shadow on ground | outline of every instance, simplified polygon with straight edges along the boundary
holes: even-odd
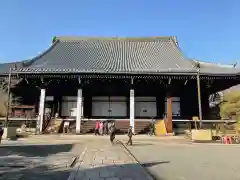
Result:
[[[143,169],[139,168],[139,164],[123,164],[119,165],[110,165],[101,167],[84,169],[79,169],[77,174],[73,174],[77,176],[78,177],[74,179],[105,179],[110,178],[115,179],[113,178],[125,179],[148,180],[154,179],[160,180],[164,180],[163,178],[159,177],[153,177],[145,171]],[[61,170],[44,166],[40,166],[42,167],[26,168],[14,168],[3,173],[1,174],[0,172],[0,179],[3,180],[64,180],[68,179],[68,178],[73,170],[71,169],[61,169]]]
[[[144,167],[150,167],[161,164],[167,164],[171,162],[169,161],[159,161],[161,162],[156,162],[144,163],[140,164]]]
[[[154,144],[148,143],[133,143],[132,146],[149,146]]]
[[[28,167],[20,168],[12,168],[9,170],[5,171],[5,172],[0,169],[0,179],[3,180],[65,180],[68,178],[70,171],[70,169],[66,169],[60,170],[56,168],[52,168],[45,166],[39,166],[41,167],[27,168]]]
[[[55,154],[63,152],[69,152],[73,148],[74,144],[59,144],[55,145],[32,145],[14,146],[0,146],[0,156],[19,155],[19,156],[32,157],[44,157]]]
[[[66,180],[73,171],[70,167],[66,167],[64,164],[59,165],[49,164],[32,164],[30,163],[24,164],[24,162],[19,162],[19,160],[14,158],[9,162],[1,164],[0,162],[0,179],[3,180]],[[78,171],[78,177],[75,179],[88,179],[88,177],[95,179],[103,179],[117,177],[120,179],[126,179],[147,180],[145,179],[151,180],[150,176],[149,178],[149,173],[138,164],[130,163],[132,164],[128,164],[108,165],[94,168],[80,169]],[[150,167],[159,164],[164,164],[170,162],[150,162],[141,164],[145,167]],[[164,180],[162,177],[156,177],[152,179]]]
[[[31,180],[35,179],[40,180],[46,180],[48,179],[55,180],[67,179],[69,175],[70,165],[73,161],[72,156],[63,155],[57,156],[59,154],[72,151],[74,144],[58,144],[56,145],[34,145],[12,146],[0,146],[0,180]]]

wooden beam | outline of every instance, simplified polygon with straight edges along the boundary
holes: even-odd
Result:
[[[200,77],[200,73],[198,73],[197,76],[197,88],[198,100],[198,104],[199,116],[200,124],[200,128],[202,128],[202,109],[201,94],[201,90]]]
[[[9,116],[8,118],[9,114],[10,105],[11,101],[10,103],[11,99],[10,100],[11,96],[11,80],[12,70],[11,67],[9,71],[8,84],[7,99],[7,110],[6,114],[5,127],[9,126],[8,125],[8,120]]]
[[[167,97],[167,121],[166,125],[167,133],[172,133],[173,131],[172,116],[172,97],[173,96],[169,95]]]

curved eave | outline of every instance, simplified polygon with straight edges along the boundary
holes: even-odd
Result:
[[[189,74],[183,73],[163,73],[159,74],[149,73],[130,73],[132,74],[126,73],[94,73],[88,72],[90,73],[52,73],[54,74],[48,73],[27,73],[13,74],[14,77],[18,77],[43,78],[58,78],[62,79],[81,78],[107,78],[118,79],[127,78],[146,79],[170,79],[168,78],[175,79],[184,79],[188,80],[195,79],[197,78],[197,74],[196,72],[188,73]],[[238,77],[234,76],[205,76],[203,75],[199,77],[201,78],[199,79],[206,80],[225,79],[235,79]]]
[[[70,73],[82,73],[86,74],[90,73],[103,74],[109,74],[107,73],[114,74],[165,74],[163,73],[170,74],[183,74],[196,73],[198,72],[194,69],[190,70],[186,69],[187,70],[181,69],[177,69],[179,68],[173,69],[172,68],[166,69],[157,69],[154,71],[152,71],[152,68],[150,71],[146,70],[136,69],[133,71],[113,71],[115,72],[110,71],[92,70],[73,69],[69,68],[62,69],[58,68],[25,68],[21,69],[16,69],[12,71],[12,73],[19,74],[27,74],[31,73],[36,74],[57,73],[63,74]]]
[[[28,60],[23,61],[23,66],[24,64],[26,68],[27,67],[31,65],[31,64],[39,59],[43,56],[45,55],[53,49],[53,48],[61,41],[57,40],[55,42],[51,44],[51,46],[44,51],[33,58]]]
[[[51,51],[52,48],[54,48],[54,46],[60,41],[58,40],[56,41],[47,49],[41,53],[37,56],[31,59],[19,61],[7,63],[4,63],[0,64],[0,76],[4,76],[9,74],[10,70],[11,68],[13,72],[15,68],[16,69],[23,69],[29,66],[34,62],[43,56],[50,51]]]
[[[215,76],[219,77],[224,76],[236,76],[234,77],[240,76],[240,73],[217,73],[219,74],[213,73],[200,73],[202,72],[198,73],[202,76]]]
[[[208,62],[193,60],[194,63],[195,61],[195,67],[199,69],[200,76],[201,75],[218,76],[238,76],[240,73],[240,68],[234,67],[233,65],[221,64],[217,64]]]
[[[38,78],[36,79],[43,78],[50,78],[69,79],[76,79],[80,78],[87,79],[132,79],[130,78],[139,79],[170,79],[168,78],[175,79],[186,79],[184,80],[196,79],[196,75],[194,74],[187,74],[189,75],[183,74],[182,75],[166,74],[157,75],[151,74],[109,74],[96,74],[90,73],[88,74],[24,74],[14,75],[15,77],[30,78]]]

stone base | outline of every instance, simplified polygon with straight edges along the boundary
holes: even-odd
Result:
[[[195,141],[211,141],[212,139],[212,133],[211,129],[207,130],[203,130],[199,129],[201,130],[192,130],[192,140]]]
[[[17,127],[13,127],[9,126],[11,127],[5,127],[4,129],[4,133],[2,137],[3,139],[12,138],[10,139],[15,138],[16,138],[16,133]]]

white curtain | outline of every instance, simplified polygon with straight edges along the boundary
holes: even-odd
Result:
[[[97,97],[92,97],[92,116],[97,116],[101,117],[101,116],[105,117],[118,116],[127,116],[127,108],[126,97],[118,96],[106,97],[108,96],[95,96]]]
[[[135,97],[135,116],[138,117],[156,117],[157,115],[157,114],[156,97]]]

